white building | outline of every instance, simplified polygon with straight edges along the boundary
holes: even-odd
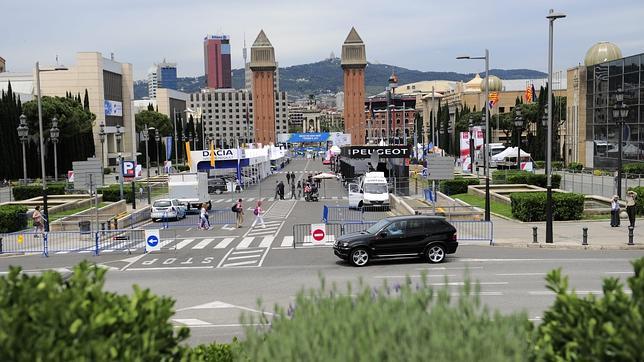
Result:
[[[148,93],[148,97],[153,99],[156,98],[156,92],[158,85],[158,77],[157,68],[158,67],[154,66],[148,69],[147,77]]]

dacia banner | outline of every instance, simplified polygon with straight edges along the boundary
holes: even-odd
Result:
[[[403,145],[394,145],[390,146],[349,146],[341,148],[341,156],[356,159],[371,158],[373,153],[380,158],[407,158],[411,157],[411,147]]]

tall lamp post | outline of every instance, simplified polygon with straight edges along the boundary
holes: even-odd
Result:
[[[101,171],[102,181],[102,185],[105,185],[104,176],[105,172],[104,171],[105,167],[104,162],[104,144],[106,137],[105,128],[105,124],[101,123],[99,127],[99,137],[101,144],[101,165],[102,169]]]
[[[42,114],[42,106],[40,78],[40,73],[43,72],[65,70],[69,70],[64,67],[57,67],[53,69],[40,69],[39,62],[35,62],[35,67],[36,85],[37,97],[38,118],[39,128],[39,135],[40,157],[41,164],[42,184],[43,212],[46,220],[48,217],[48,207],[47,188],[45,164],[44,151],[43,123]],[[49,223],[45,222],[45,231],[49,231]]]
[[[148,124],[144,125],[143,133],[142,135],[145,142],[145,155],[147,174],[146,182],[147,192],[148,205],[151,204],[150,180],[149,149],[149,131],[155,128],[148,128]]]
[[[474,171],[474,142],[473,133],[474,127],[472,118],[470,118],[469,121],[468,125],[469,129],[469,140],[470,160],[470,166],[471,172],[473,175]]]
[[[57,152],[57,144],[59,140],[59,137],[60,131],[58,127],[58,121],[56,117],[55,116],[52,120],[52,125],[50,131],[50,139],[53,144],[54,150],[54,180],[58,182],[58,173]]]
[[[521,106],[517,105],[515,108],[515,116],[514,123],[517,133],[517,169],[521,171],[521,159],[520,155],[521,151],[521,134],[524,121],[521,110]]]
[[[116,130],[115,137],[117,144],[118,161],[119,173],[119,182],[120,200],[124,199],[124,195],[123,186],[124,182],[123,177],[124,179],[123,161],[122,156],[120,152],[120,145],[122,138],[122,134],[120,129],[121,127],[118,123],[116,126]]]
[[[624,95],[623,91],[620,87],[615,94],[616,98],[616,102],[613,107],[612,114],[616,124],[619,128],[618,145],[618,155],[617,178],[617,195],[622,199],[622,186],[623,150],[622,151],[624,125],[629,111],[628,106],[624,102]]]
[[[542,126],[544,129],[547,128],[548,124],[548,110],[547,103],[544,107],[544,112],[542,116],[541,123],[542,121]],[[548,170],[548,166],[547,162],[544,164],[546,172]],[[544,141],[546,140],[546,136],[544,133]]]
[[[456,59],[477,59],[485,61],[485,80],[484,84],[485,98],[485,115],[484,113],[485,121],[484,160],[485,182],[485,221],[490,221],[490,180],[489,163],[490,151],[489,146],[490,142],[489,135],[491,131],[489,124],[490,107],[489,100],[489,50],[485,48],[485,52],[484,56],[460,56]]]
[[[158,129],[155,129],[155,145],[156,151],[157,169],[157,176],[160,172],[160,168],[159,163],[160,162],[159,157],[159,149],[160,135]]]
[[[27,117],[23,114],[19,117],[20,123],[18,127],[17,126],[17,130],[19,137],[20,141],[22,144],[23,168],[23,182],[26,186],[27,182],[27,177],[26,154],[26,143],[28,140],[28,135],[29,129],[27,123]]]
[[[556,19],[567,17],[562,13],[555,13],[553,9],[550,9],[547,18],[549,22],[549,37],[548,60],[548,85],[547,89],[548,107],[549,110],[548,115],[547,142],[547,155],[546,159],[547,169],[547,188],[546,211],[546,243],[553,243],[553,221],[552,198],[552,123],[552,111],[553,109],[552,100],[553,56],[553,24]]]

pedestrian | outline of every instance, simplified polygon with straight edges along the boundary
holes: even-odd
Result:
[[[294,183],[295,181],[295,176],[294,172],[291,172],[291,182]]]
[[[34,232],[36,233],[40,232],[40,233],[44,232],[44,218],[41,212],[40,211],[40,206],[36,206],[34,211],[32,215],[32,217],[34,228]],[[35,235],[36,238],[39,235]]]
[[[144,196],[143,198],[144,191],[143,187],[139,187],[139,190],[140,200],[143,200]]]
[[[626,200],[626,210],[629,218],[630,226],[633,227],[635,226],[636,201],[637,197],[637,193],[631,190],[630,189],[627,193]]]
[[[257,222],[261,223],[262,227],[266,229],[266,226],[263,219],[263,215],[264,211],[261,207],[262,203],[259,199],[256,204],[256,206],[253,212],[255,216],[255,225],[259,224]]]
[[[280,200],[284,200],[285,185],[284,185],[282,181],[281,180],[278,184],[278,191]]]
[[[204,230],[208,230],[210,229],[209,218],[207,208],[208,208],[206,203],[203,203],[201,207],[200,214],[200,223],[199,228]]]
[[[294,180],[291,184],[291,199],[297,198],[296,197],[296,186]]]
[[[242,200],[243,199],[239,198],[237,203],[234,206],[234,210],[236,214],[236,222],[237,228],[241,228],[243,223],[244,210],[243,207]]]
[[[287,183],[290,184],[291,180],[291,176],[289,172],[286,172]]]
[[[620,210],[619,197],[615,194],[611,203],[611,227],[619,227],[620,225]]]
[[[302,185],[301,180],[298,180],[297,186],[298,196],[297,198],[300,199],[302,195]]]
[[[276,181],[275,194],[274,200],[275,199],[276,201],[279,197],[279,181]]]

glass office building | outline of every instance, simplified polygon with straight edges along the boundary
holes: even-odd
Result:
[[[592,65],[586,68],[586,140],[593,140],[593,167],[598,168],[617,168],[619,127],[616,123],[612,111],[616,101],[616,94],[620,88],[624,93],[624,102],[628,107],[629,111],[625,123],[623,133],[623,157],[624,163],[640,162],[644,160],[644,53],[627,57]]]

